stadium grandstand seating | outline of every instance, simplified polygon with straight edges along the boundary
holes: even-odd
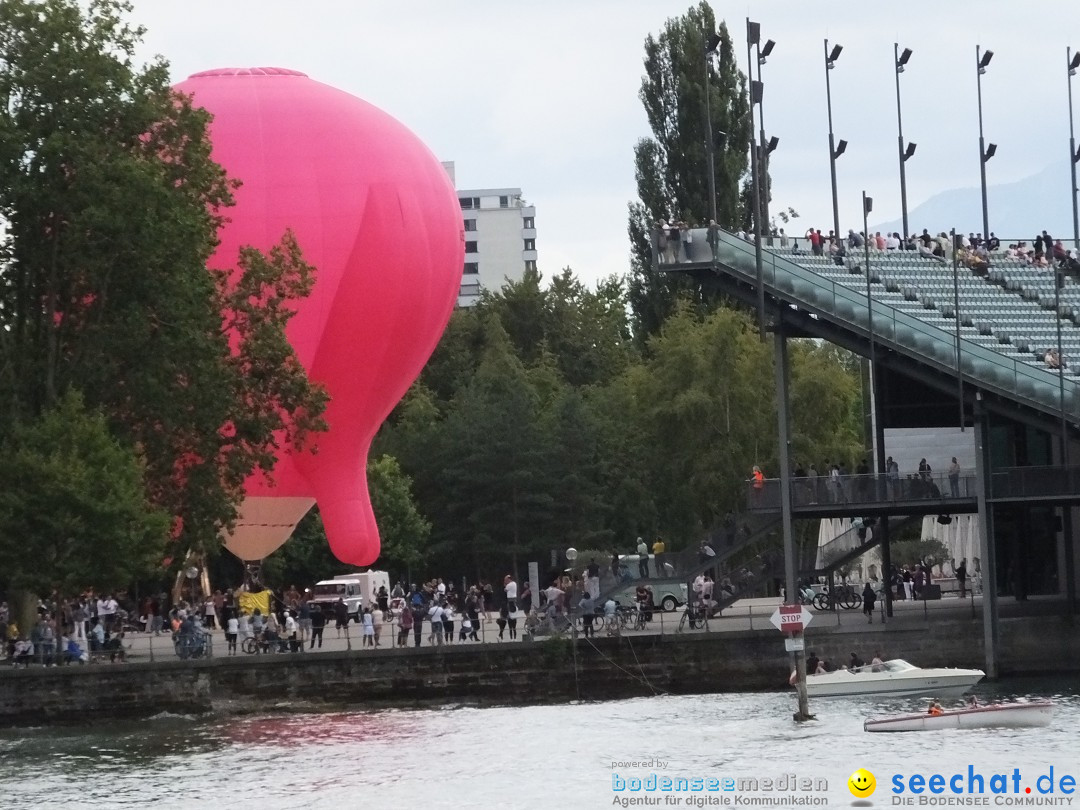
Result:
[[[880,346],[917,359],[925,368],[949,375],[956,373],[958,360],[963,378],[979,388],[1052,416],[1064,409],[1075,423],[1080,417],[1080,328],[1075,317],[1080,308],[1080,287],[1069,277],[1062,292],[1062,352],[1068,366],[1061,380],[1043,359],[1047,350],[1057,346],[1057,324],[1053,309],[1053,270],[1032,268],[997,252],[991,257],[989,270],[979,274],[963,266],[958,271],[960,346],[957,353],[953,264],[912,251],[871,251],[870,260],[873,333]],[[863,250],[851,250],[840,266],[828,257],[777,247],[763,251],[764,294],[823,321],[822,336],[835,327],[856,335],[866,335],[869,324]],[[706,230],[692,229],[689,245],[683,245],[675,262],[659,252],[659,233],[653,232],[657,268],[669,272],[721,272],[730,285],[728,292],[753,301],[756,275],[755,244],[723,230],[718,233],[715,253],[708,243]]]
[[[1035,268],[1020,259],[991,254],[991,272],[981,277],[965,266],[958,269],[960,332],[961,338],[1033,366],[1045,368],[1044,352],[1057,346],[1057,326],[1054,314],[1054,274],[1050,268]],[[956,294],[953,265],[909,251],[870,251],[871,296],[950,333],[955,333]],[[864,253],[854,249],[839,267],[829,256],[792,255],[790,248],[772,250],[825,277],[865,294]],[[1080,359],[1080,285],[1067,276],[1061,293],[1062,317],[1062,351],[1067,363],[1066,375],[1077,376],[1080,364],[1069,363],[1069,359]]]

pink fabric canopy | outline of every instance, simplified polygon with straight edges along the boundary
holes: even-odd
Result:
[[[398,121],[364,101],[293,71],[278,68],[224,68],[195,74],[175,87],[214,115],[212,126],[213,158],[242,183],[211,266],[234,268],[241,245],[266,250],[279,241],[286,229],[294,230],[306,260],[317,268],[315,289],[288,327],[288,337],[311,378],[325,385],[331,397],[326,416],[330,431],[318,437],[318,454],[281,452],[272,483],[257,475],[248,480],[240,525],[225,544],[242,559],[260,559],[282,544],[313,499],[318,503],[333,553],[343,561],[359,565],[371,564],[381,548],[364,475],[370,443],[380,425],[417,376],[433,350],[452,312],[461,281],[464,233],[460,207],[448,175],[428,148]]]

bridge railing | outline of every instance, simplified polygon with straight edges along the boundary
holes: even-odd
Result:
[[[955,475],[937,472],[909,474],[905,476],[881,474],[806,477],[792,478],[792,508],[826,505],[860,506],[875,506],[888,502],[961,499],[969,500],[976,496],[976,476],[969,470]],[[781,508],[780,479],[767,479],[761,482],[747,481],[748,506],[752,510],[776,511]]]
[[[990,497],[995,499],[1002,498],[1064,497],[1080,495],[1080,466],[1029,466],[994,470],[990,476]]]

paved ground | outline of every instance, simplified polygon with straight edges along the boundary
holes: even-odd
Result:
[[[896,626],[914,626],[937,620],[981,620],[982,597],[977,596],[963,600],[953,596],[930,602],[895,602],[893,617],[884,617],[879,605],[871,625],[859,609],[824,612],[811,609],[813,628],[820,631],[827,628],[833,632],[855,632],[880,631]],[[777,597],[742,600],[724,611],[721,617],[709,620],[707,627],[690,630],[683,620],[683,610],[667,613],[656,611],[652,622],[642,631],[622,631],[631,636],[656,634],[709,633],[749,630],[773,630],[769,620],[779,603]],[[380,639],[380,647],[372,649],[362,646],[358,625],[350,624],[347,637],[332,628],[325,629],[322,647],[311,650],[305,644],[305,655],[354,649],[366,654],[379,655],[385,649],[392,649],[396,639],[396,628],[385,627]],[[136,660],[176,660],[170,635],[128,634],[126,639],[131,657]],[[1009,596],[999,599],[999,613],[1004,616],[1060,613],[1065,607],[1060,599],[1044,597],[1018,603]],[[523,622],[519,622],[518,640],[511,640],[507,631],[501,641],[498,637],[498,626],[492,621],[482,624],[479,632],[481,642],[457,640],[459,625],[455,628],[454,646],[474,646],[479,643],[510,644],[521,642]],[[218,630],[213,633],[213,656],[228,656],[223,632]],[[431,646],[429,625],[425,623],[421,646]],[[238,651],[239,658],[255,658]],[[414,637],[410,631],[409,646],[414,646]]]

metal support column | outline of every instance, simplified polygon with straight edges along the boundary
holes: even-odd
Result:
[[[883,399],[878,388],[882,376],[876,369],[871,380],[872,403],[874,419],[874,447],[875,471],[879,485],[879,493],[887,478],[886,459],[886,451],[884,437],[884,419],[878,411]],[[885,614],[890,619],[893,615],[893,594],[891,584],[891,576],[892,566],[889,533],[889,515],[883,515],[880,519],[881,543],[882,577],[885,584]]]
[[[987,677],[993,679],[999,676],[998,588],[996,568],[996,551],[993,530],[993,506],[988,502],[990,470],[990,440],[989,417],[983,409],[980,402],[976,402],[975,410],[976,466],[976,489],[979,525],[979,541],[983,589],[982,597],[984,642],[985,670]]]
[[[788,360],[786,340],[782,327],[779,323],[774,337],[775,345],[774,357],[776,382],[776,396],[779,436],[779,452],[781,504],[785,567],[785,604],[799,605],[798,564],[792,522],[790,429],[788,407]],[[811,719],[806,688],[806,665],[805,648],[794,652],[799,708],[793,719],[800,721]],[[803,633],[797,633],[794,638],[801,638]]]

